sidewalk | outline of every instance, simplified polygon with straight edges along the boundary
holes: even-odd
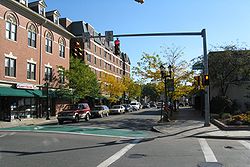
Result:
[[[241,130],[233,131],[223,131],[219,129],[219,128],[212,124],[208,127],[204,127],[204,118],[202,118],[200,112],[195,110],[191,108],[181,108],[180,111],[174,113],[171,122],[161,123],[159,123],[159,125],[153,127],[153,130],[164,134],[165,135],[174,136],[191,137],[209,138],[222,139],[235,139],[250,140],[250,131]]]
[[[56,117],[50,117],[50,120],[46,120],[46,118],[40,118],[36,119],[38,118],[22,119],[21,121],[19,120],[13,120],[10,122],[6,122],[0,121],[0,128],[7,128],[21,126],[34,125],[38,125],[42,124],[51,123],[57,122]]]

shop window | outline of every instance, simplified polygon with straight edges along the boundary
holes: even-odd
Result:
[[[16,59],[14,59],[6,57],[5,60],[5,76],[16,77]]]

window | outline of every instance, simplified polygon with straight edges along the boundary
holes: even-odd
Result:
[[[89,54],[87,54],[87,61],[91,62],[91,55]]]
[[[61,39],[60,38],[59,45],[59,56],[63,58],[65,58],[65,44],[63,40]]]
[[[30,46],[36,48],[36,29],[34,25],[33,24],[29,26],[28,31],[28,46]]]
[[[45,44],[46,48],[46,52],[51,53],[52,53],[52,35],[49,33],[46,34]]]
[[[11,58],[6,57],[5,60],[5,76],[16,77],[16,60]]]
[[[52,81],[52,68],[50,67],[45,67],[45,81],[53,82]]]
[[[17,24],[16,19],[13,15],[9,15],[7,16],[6,25],[6,39],[10,39],[11,40],[16,41],[17,31]]]
[[[27,63],[27,79],[36,80],[36,64],[31,63]]]
[[[115,62],[115,57],[113,55],[113,62]]]
[[[59,71],[59,81],[58,82],[62,84],[66,83],[65,82],[65,77],[64,72],[61,68]]]
[[[58,16],[54,16],[54,23],[59,24],[59,21]]]
[[[97,49],[96,44],[94,48],[95,54],[97,51]]]
[[[100,58],[100,67],[102,67],[102,60]]]
[[[102,49],[100,47],[100,58],[102,55]]]
[[[27,1],[25,0],[20,0],[20,3],[24,5],[27,5]]]
[[[104,56],[106,59],[107,55],[107,52],[104,52]]]
[[[100,71],[99,76],[101,79],[102,75],[102,72]]]
[[[94,59],[94,64],[98,63],[97,62],[96,56]]]
[[[111,61],[112,59],[112,55],[110,53],[109,58]]]
[[[41,6],[39,8],[39,14],[44,16],[45,14],[45,8]]]

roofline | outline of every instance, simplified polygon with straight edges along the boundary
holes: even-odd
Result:
[[[30,8],[23,5],[16,1],[12,0],[6,0],[5,2],[9,3],[11,5],[16,5],[22,9],[23,9],[23,11],[29,12],[33,14],[33,15],[37,17],[42,20],[44,25],[45,24],[47,23],[61,30],[72,38],[75,37],[74,35],[62,27],[61,27],[45,17],[42,16],[31,9]]]

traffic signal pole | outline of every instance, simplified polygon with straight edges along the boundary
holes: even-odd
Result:
[[[208,75],[208,58],[207,51],[206,34],[206,30],[204,29],[203,28],[201,32],[188,32],[170,33],[152,33],[134,34],[125,34],[113,35],[113,33],[110,34],[112,34],[112,38],[115,37],[140,37],[153,36],[151,37],[160,36],[201,36],[203,39],[203,50],[204,68],[204,72],[203,70],[204,75]],[[209,96],[209,86],[208,84],[205,88],[205,121],[204,126],[210,126],[210,112],[209,105],[210,107]],[[107,38],[107,37],[103,35],[100,35],[96,36],[89,36],[89,38]]]

